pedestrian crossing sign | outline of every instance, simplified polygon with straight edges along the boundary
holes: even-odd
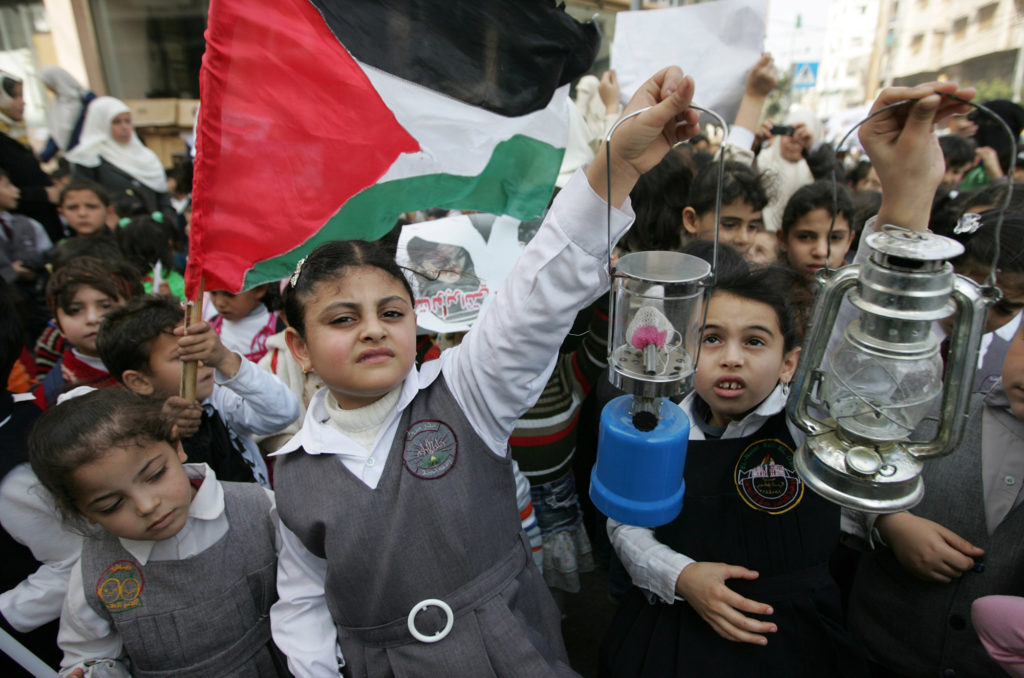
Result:
[[[802,62],[794,64],[793,89],[808,89],[812,88],[816,85],[819,62]]]

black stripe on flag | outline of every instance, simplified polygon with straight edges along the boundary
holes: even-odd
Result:
[[[325,20],[331,31],[357,60],[391,74],[493,112],[508,116],[519,116],[544,108],[557,88],[576,79],[591,67],[600,45],[600,35],[594,23],[579,23],[551,0],[310,0]]]

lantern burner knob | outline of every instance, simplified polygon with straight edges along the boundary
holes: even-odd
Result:
[[[847,469],[853,473],[863,476],[872,476],[879,471],[883,463],[881,456],[873,449],[863,446],[854,446],[847,451],[845,457],[845,464]]]

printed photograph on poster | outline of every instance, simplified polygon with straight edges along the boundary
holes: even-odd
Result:
[[[523,248],[536,231],[541,220],[525,222],[506,216],[498,217],[486,213],[454,216],[404,226],[400,235],[396,259],[406,272],[414,293],[418,325],[429,332],[450,333],[468,330],[505,278],[517,260]]]

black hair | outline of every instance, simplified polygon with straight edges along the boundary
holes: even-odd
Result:
[[[116,236],[120,248],[125,258],[137,268],[144,277],[153,267],[158,260],[164,271],[171,272],[174,266],[174,251],[172,243],[175,235],[166,225],[147,215],[134,217],[126,224],[118,228]]]
[[[129,188],[116,195],[112,202],[116,216],[120,219],[129,218],[140,216],[150,216],[153,212],[153,207],[149,202],[146,197],[136,190]]]
[[[975,159],[975,146],[973,140],[957,134],[950,134],[939,137],[939,142],[945,161],[946,168],[949,168],[961,166],[971,162]]]
[[[57,244],[49,253],[49,262],[53,272],[55,272],[72,261],[82,257],[89,257],[105,261],[123,261],[124,259],[116,240],[109,230],[105,229],[100,232],[71,238],[67,238]]]
[[[656,250],[677,250],[682,242],[682,212],[687,203],[687,199],[693,174],[692,170],[680,156],[669,152],[655,167],[641,175],[630,194],[631,203],[636,215],[634,225],[622,240],[620,246],[628,252]]]
[[[689,243],[680,250],[683,254],[689,254],[702,259],[711,265],[716,271],[716,276],[722,275],[726,276],[741,275],[749,271],[750,265],[735,248],[725,243],[718,243],[717,263],[713,261],[714,257],[714,242],[706,240],[696,240]]]
[[[955,239],[965,246],[964,253],[950,261],[956,269],[961,270],[974,264],[990,268],[996,245],[996,226],[1000,209],[990,209],[975,215],[981,224],[973,232],[955,233],[955,224],[930,225],[936,233]],[[999,242],[999,257],[996,265],[1000,273],[1024,273],[1024,250],[1021,246],[1024,241],[1024,212],[1007,211],[1003,220]],[[960,219],[971,220],[975,218],[967,214]]]
[[[28,438],[28,456],[32,469],[42,484],[54,497],[65,520],[72,522],[79,512],[76,506],[77,493],[72,481],[73,474],[80,467],[100,459],[112,448],[159,442],[177,445],[172,422],[162,414],[161,400],[136,395],[122,388],[103,388],[66,401],[50,409],[39,418]]]
[[[787,203],[783,213],[780,229],[785,237],[800,218],[816,209],[825,209],[829,216],[844,217],[852,229],[855,219],[853,204],[849,191],[841,184],[835,185],[835,198],[833,194],[833,183],[829,181],[820,181],[803,186],[792,195]]]
[[[0,178],[6,177],[10,177],[8,173],[4,168],[0,167]]]
[[[805,159],[815,181],[832,180],[833,176],[837,182],[843,183],[845,179],[845,169],[837,157],[831,144],[825,143],[811,151],[805,153]]]
[[[6,378],[11,372],[25,347],[24,326],[24,321],[22,309],[19,304],[16,290],[0,277],[0,315],[4,320],[0,325],[0,374],[4,375],[5,382],[0,388],[6,388]]]
[[[150,294],[133,299],[124,305],[109,312],[103,319],[96,340],[97,350],[103,363],[114,378],[122,383],[124,371],[132,370],[150,374],[150,356],[154,341],[161,335],[170,333],[184,320],[184,312],[179,300],[173,296]]]
[[[54,180],[59,180],[71,176],[72,172],[70,163],[62,156],[57,159],[57,167],[48,175]]]
[[[114,299],[128,300],[143,293],[143,289],[140,275],[134,267],[125,261],[106,261],[89,257],[80,257],[71,261],[53,273],[47,283],[45,292],[48,307],[55,317],[58,309],[67,312],[78,290],[82,287],[90,287]]]
[[[1004,173],[1012,172],[1015,159],[1012,152],[1012,144],[1001,124],[991,118],[993,117],[977,108],[968,113],[968,118],[974,121],[978,126],[974,136],[974,140],[978,147],[991,147],[997,152],[999,163]],[[992,100],[984,102],[985,106],[998,116],[1010,129],[1014,138],[1018,138],[1024,126],[1024,107],[1009,100]]]
[[[72,191],[89,191],[95,194],[102,204],[107,208],[111,203],[111,199],[109,193],[103,186],[96,182],[85,178],[73,178],[64,187],[59,194],[58,205],[62,206],[68,193]]]
[[[866,178],[872,167],[872,163],[867,159],[861,159],[856,164],[848,173],[846,179],[847,183],[850,188],[855,190],[858,183]]]
[[[769,200],[769,196],[763,174],[756,173],[748,164],[728,160],[725,164],[722,192],[722,207],[738,201],[746,203],[755,210],[763,210]],[[718,182],[718,162],[713,162],[699,170],[690,186],[687,203],[699,216],[714,211]]]
[[[254,286],[246,291],[251,291],[260,287],[264,288],[264,295],[258,299],[257,304],[261,304],[269,311],[276,311],[281,309],[282,300],[282,296],[279,290],[279,283],[273,282]],[[233,297],[242,292],[237,293],[224,289],[210,291],[226,294]]]
[[[22,84],[22,80],[10,74],[0,72],[0,85],[8,96],[13,97],[15,96],[15,90],[17,85]]]
[[[961,194],[963,198],[961,204],[963,211],[980,211],[976,208],[986,208],[1001,207],[1009,190],[1008,184],[991,184],[979,189]],[[1009,209],[1015,211],[1024,211],[1024,191],[1017,190],[1011,195]]]
[[[300,268],[286,287],[283,300],[283,308],[288,324],[305,338],[305,305],[317,284],[321,282],[338,280],[352,267],[370,267],[379,269],[400,281],[409,296],[410,304],[415,304],[415,296],[408,280],[394,258],[378,243],[360,240],[347,240],[327,243],[315,248],[303,261]]]
[[[799,338],[796,316],[790,300],[791,291],[795,286],[800,284],[798,275],[789,269],[773,265],[744,271],[738,270],[718,275],[711,295],[724,292],[740,298],[763,303],[771,307],[776,315],[784,346],[784,353],[798,346]]]

